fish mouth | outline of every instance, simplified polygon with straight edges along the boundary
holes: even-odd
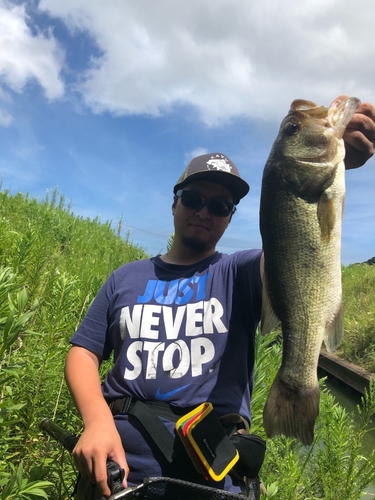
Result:
[[[318,106],[313,102],[300,99],[293,101],[292,106],[291,105],[293,111],[301,112],[310,118],[317,120],[317,127],[320,121],[320,125],[325,122],[324,126],[328,129],[331,129],[332,135],[341,140],[347,126],[361,101],[355,97],[348,97],[342,96],[333,101],[329,108],[322,106]],[[309,127],[313,126],[311,122]]]
[[[359,99],[355,97],[351,97],[347,98],[343,97],[336,100],[332,103],[328,110],[328,118],[330,122],[332,129],[333,135],[339,139],[341,139],[349,122],[350,122],[356,110],[360,103]]]
[[[310,137],[325,137],[326,145],[332,139],[340,141],[344,134],[347,126],[351,120],[360,102],[359,98],[353,97],[341,96],[334,101],[329,107],[321,106],[317,106],[314,102],[300,99],[293,101],[288,116],[285,118],[283,124],[288,123],[288,117],[292,117],[292,122],[296,123],[302,128],[308,129]],[[322,148],[321,152],[318,150],[315,157],[312,153],[312,149],[308,151],[308,155],[298,154],[294,151],[292,155],[284,155],[287,156],[292,156],[302,162],[319,162],[322,158],[326,156],[326,148]]]

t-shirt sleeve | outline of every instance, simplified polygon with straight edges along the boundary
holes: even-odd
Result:
[[[108,359],[112,350],[107,333],[108,327],[108,319],[110,303],[113,293],[113,285],[114,279],[113,273],[104,284],[99,291],[82,322],[75,333],[70,339],[70,344],[83,347],[100,356],[104,359]]]
[[[237,252],[235,255],[238,277],[246,292],[245,295],[246,299],[251,301],[253,310],[253,317],[260,319],[260,314],[262,303],[262,282],[260,272],[260,265],[262,250],[249,250],[247,251]],[[249,307],[249,303],[244,306]]]

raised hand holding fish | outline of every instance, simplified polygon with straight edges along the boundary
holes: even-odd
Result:
[[[338,98],[328,109],[305,100],[294,101],[288,114],[282,123],[263,173],[260,213],[260,223],[265,261],[264,294],[262,318],[262,332],[267,333],[269,323],[268,318],[274,314],[281,321],[283,337],[283,353],[281,366],[273,384],[264,409],[264,426],[269,437],[279,434],[296,437],[305,445],[312,444],[315,419],[319,412],[319,390],[317,376],[318,358],[323,339],[328,349],[333,351],[340,343],[343,336],[343,326],[341,280],[341,229],[345,190],[345,147],[342,137],[360,102],[357,98]]]
[[[347,126],[343,137],[346,149],[345,162],[345,169],[355,169],[362,166],[374,155],[375,149],[375,107],[370,103],[364,102],[359,104],[354,115]],[[336,99],[336,101],[348,97],[343,95]]]

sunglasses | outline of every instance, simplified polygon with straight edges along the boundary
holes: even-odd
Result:
[[[207,199],[201,195],[200,191],[190,190],[179,190],[176,192],[176,196],[181,198],[181,202],[184,207],[194,210],[199,211],[206,205],[211,215],[222,217],[226,217],[232,213],[236,212],[236,206],[231,201],[220,198],[211,198]]]

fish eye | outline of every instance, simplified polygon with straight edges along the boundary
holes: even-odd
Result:
[[[286,124],[285,129],[286,134],[290,136],[293,135],[294,135],[298,132],[300,127],[299,127],[298,123],[293,123],[295,122]]]

